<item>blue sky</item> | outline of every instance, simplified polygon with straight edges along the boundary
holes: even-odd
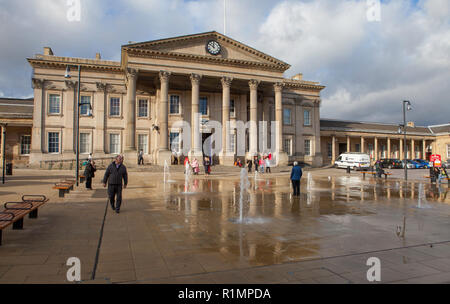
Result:
[[[450,0],[407,0],[381,1],[381,22],[369,22],[367,15],[367,0],[307,0],[303,1],[285,0],[227,0],[227,35],[291,64],[292,68],[286,74],[286,78],[298,73],[304,73],[304,79],[318,81],[327,86],[323,93],[321,115],[328,118],[397,123],[401,118],[401,100],[410,99],[414,105],[414,111],[410,113],[411,119],[420,124],[437,124],[450,122],[450,28]],[[120,46],[131,41],[144,41],[214,30],[223,32],[223,0],[201,0],[193,1],[171,0],[81,0],[81,22],[68,22],[66,0],[0,0],[0,39],[4,42],[0,48],[0,97],[25,97],[32,96],[30,75],[32,71],[25,59],[41,52],[44,46],[51,46],[57,55],[93,58],[96,52],[101,52],[104,59],[120,60]]]

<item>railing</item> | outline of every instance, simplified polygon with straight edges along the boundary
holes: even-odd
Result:
[[[40,161],[40,168],[46,170],[72,170],[74,169],[76,164],[76,160],[74,159],[69,159],[65,160],[50,160]],[[95,162],[98,169],[106,168],[106,166],[113,162],[115,158],[116,157],[105,157],[101,158],[93,158],[94,163]],[[86,159],[80,159],[79,167],[80,169],[84,166],[82,165],[86,160],[87,162],[87,157]]]

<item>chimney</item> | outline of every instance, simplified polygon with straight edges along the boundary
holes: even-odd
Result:
[[[96,53],[96,60],[101,60],[101,54],[100,53]]]
[[[55,55],[54,54],[51,48],[49,47],[44,47],[44,55],[51,56]]]
[[[413,122],[408,122],[407,125],[407,127],[415,128],[415,123]]]
[[[291,78],[294,80],[298,80],[299,81],[303,80],[303,75],[304,74],[300,73],[295,75]]]

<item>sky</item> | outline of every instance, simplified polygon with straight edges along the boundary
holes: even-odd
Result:
[[[408,120],[420,125],[450,123],[450,0],[382,0],[377,10],[377,0],[226,0],[227,27],[226,34],[231,37],[288,63],[292,66],[286,73],[285,78],[302,72],[305,80],[317,81],[327,87],[322,93],[321,118],[392,123],[400,123],[402,119],[402,100],[410,100],[414,109],[408,113]],[[32,70],[25,58],[43,53],[43,46],[50,46],[57,56],[92,58],[100,51],[103,59],[120,61],[120,46],[124,44],[178,36],[215,30],[224,34],[224,0],[80,0],[80,21],[70,21],[67,15],[76,0],[0,0],[0,97],[32,98],[31,78]]]

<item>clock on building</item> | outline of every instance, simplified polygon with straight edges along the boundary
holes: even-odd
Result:
[[[212,40],[207,43],[206,48],[207,52],[213,55],[217,55],[220,54],[221,50],[221,46],[217,41],[213,40]]]

